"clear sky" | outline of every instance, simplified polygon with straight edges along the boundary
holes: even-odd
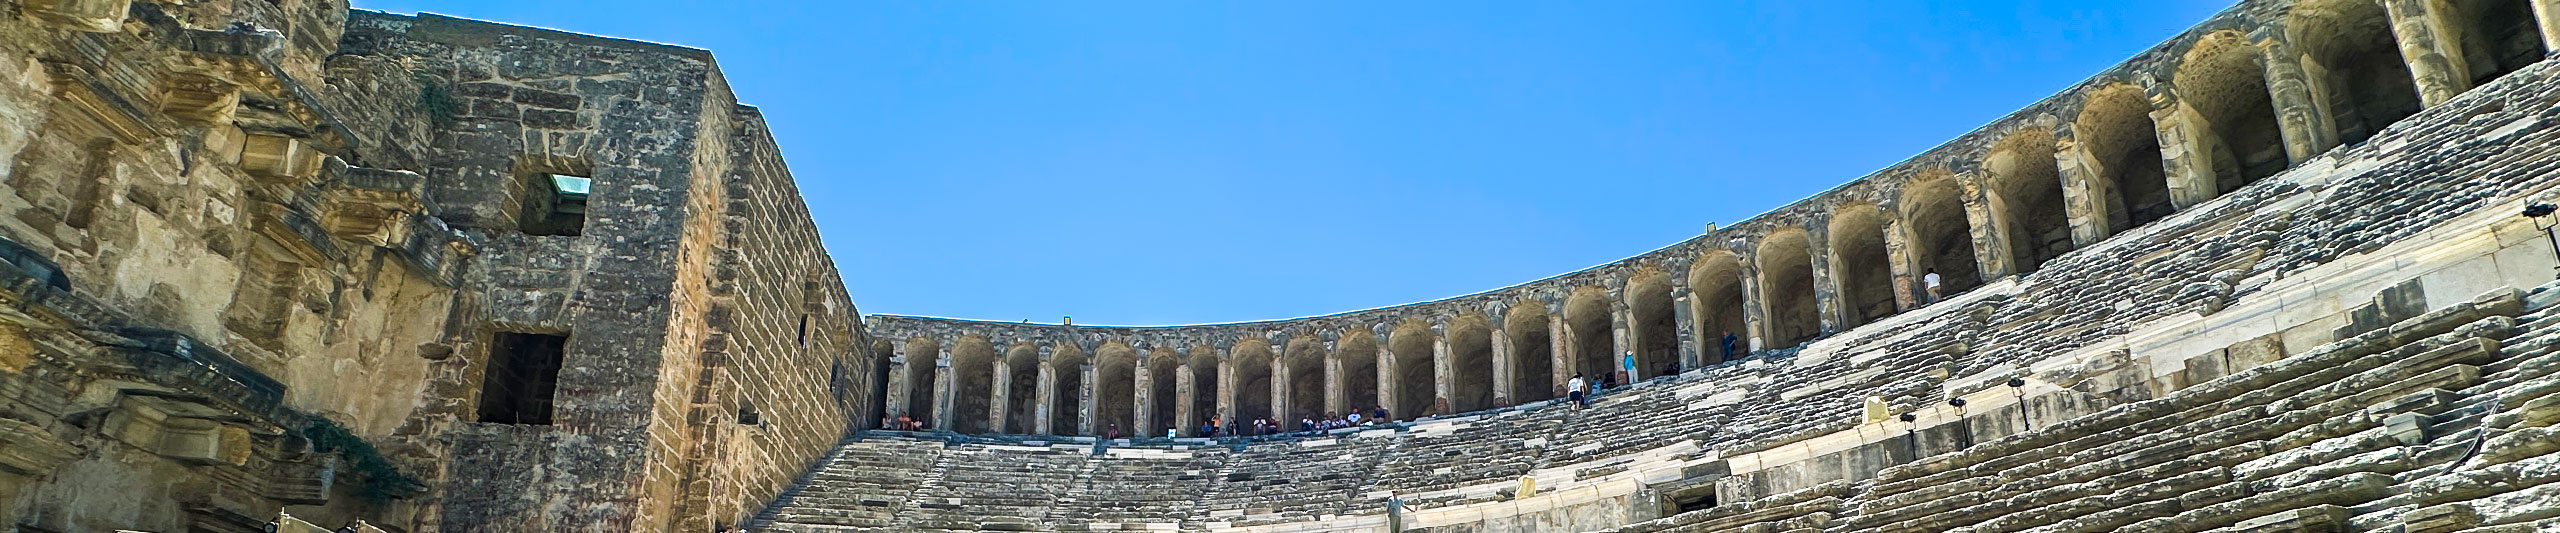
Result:
[[[1917,154],[2097,73],[2229,6],[2228,0],[2002,1],[1235,2],[487,0],[354,0],[359,8],[405,13],[421,11],[712,49],[741,101],[763,108],[855,301],[864,312],[1052,322],[1067,314],[1086,324],[1181,324],[1283,318],[1388,306],[1496,289],[1616,260],[1692,238],[1709,222],[1731,223],[1827,189]]]

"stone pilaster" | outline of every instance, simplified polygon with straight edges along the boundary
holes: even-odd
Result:
[[[2469,69],[2455,36],[2452,5],[2446,0],[2381,0],[2389,16],[2396,42],[2416,84],[2422,105],[2430,107],[2446,102],[2470,88]]]
[[[1011,365],[1000,356],[993,366],[992,389],[988,394],[991,400],[988,411],[989,433],[1008,433],[1007,427],[1011,373]]]
[[[1834,271],[1829,257],[1831,252],[1827,231],[1818,230],[1809,232],[1807,251],[1810,265],[1820,332],[1825,335],[1845,330],[1852,326],[1849,307],[1841,296],[1843,292],[1840,286],[1842,276]]]
[[[1175,407],[1176,417],[1174,423],[1181,436],[1194,436],[1193,430],[1200,424],[1201,419],[1195,409],[1197,390],[1194,374],[1195,370],[1188,362],[1178,365],[1176,375],[1176,390],[1177,402]]]
[[[1142,349],[1133,374],[1133,413],[1128,436],[1133,437],[1148,437],[1161,435],[1163,428],[1153,426],[1154,419],[1153,376],[1148,364],[1149,358]]]
[[[1628,371],[1624,362],[1634,351],[1634,339],[1630,308],[1616,295],[1612,295],[1610,316],[1612,349],[1608,355],[1609,371],[1614,372],[1619,383],[1631,383],[1637,376]]]
[[[1058,378],[1052,359],[1052,349],[1044,346],[1039,348],[1038,357],[1039,361],[1037,373],[1034,425],[1035,432],[1041,434],[1054,434],[1053,415],[1059,407],[1057,401],[1058,395],[1057,386]]]
[[[1703,347],[1699,344],[1701,336],[1697,330],[1695,317],[1696,313],[1693,309],[1695,300],[1685,280],[1674,281],[1673,296],[1674,328],[1678,365],[1682,370],[1704,367],[1702,359]]]
[[[2075,249],[2088,247],[2111,236],[2115,224],[2128,219],[2122,205],[2111,205],[2109,190],[2095,179],[2101,175],[2099,169],[2091,167],[2092,158],[2087,152],[2087,148],[2076,140],[2075,128],[2065,123],[2056,133],[2056,159],[2067,218]]]
[[[1574,371],[1572,364],[1575,360],[1572,355],[1573,344],[1570,337],[1570,329],[1564,326],[1560,307],[1550,306],[1548,317],[1550,352],[1551,394],[1555,397],[1562,397],[1565,385]]]
[[[1346,413],[1351,407],[1347,405],[1348,400],[1347,382],[1344,367],[1344,355],[1337,352],[1337,344],[1328,340],[1325,344],[1324,371],[1324,405],[1326,410],[1338,415]]]
[[[1231,422],[1239,412],[1237,402],[1240,386],[1237,380],[1238,369],[1232,359],[1232,344],[1229,348],[1219,350],[1217,360],[1219,361],[1216,375],[1218,384],[1215,402],[1217,412],[1215,416],[1221,418],[1223,422]]]
[[[1396,383],[1394,370],[1397,361],[1388,341],[1391,337],[1384,333],[1377,333],[1375,370],[1377,374],[1377,407],[1386,411],[1392,415],[1402,412],[1396,402],[1399,385]]]
[[[2324,88],[2319,80],[2307,74],[2302,64],[2303,58],[2288,41],[2278,36],[2269,28],[2262,28],[2252,33],[2252,40],[2260,52],[2258,59],[2270,98],[2278,119],[2280,132],[2289,162],[2297,165],[2340,144],[2339,136]]]
[[[1898,312],[1906,312],[1925,304],[1922,300],[1923,292],[1910,248],[1906,227],[1898,217],[1886,217],[1881,229],[1888,265],[1890,283]]]
[[[1454,392],[1453,366],[1445,324],[1433,325],[1433,352],[1432,356],[1434,396],[1434,402],[1429,414],[1444,414],[1452,412]]]
[[[955,430],[953,424],[958,418],[954,414],[957,393],[955,369],[952,364],[950,345],[956,340],[942,342],[934,361],[934,376],[933,407],[931,429],[947,431]]]
[[[1756,263],[1751,257],[1742,262],[1742,271],[1739,285],[1743,293],[1745,332],[1741,333],[1747,338],[1748,350],[1755,351],[1767,349],[1767,302],[1763,295],[1760,286],[1761,281]]]
[[[2187,209],[2210,199],[2218,193],[2218,179],[2207,155],[2213,142],[2208,124],[2186,104],[2169,84],[2145,77],[2144,89],[2153,109],[2151,114],[2162,154],[2165,179],[2171,202],[2178,209]]]
[[[2007,238],[2006,226],[1996,215],[1988,192],[1981,184],[1981,176],[1972,172],[1957,176],[1957,182],[1961,189],[1963,206],[1970,230],[1980,278],[1984,280],[1996,280],[2014,273]],[[1827,286],[1817,282],[1817,287]],[[1817,274],[1823,270],[1817,267]]]
[[[1513,351],[1511,339],[1504,329],[1498,327],[1491,329],[1490,335],[1491,363],[1490,374],[1492,394],[1492,407],[1502,407],[1511,405],[1513,396],[1511,389],[1516,370],[1516,366],[1511,359]]]
[[[889,368],[887,389],[883,412],[885,417],[892,419],[909,412],[909,397],[912,391],[903,342],[893,350],[893,355],[888,362]]]
[[[1089,361],[1080,365],[1080,386],[1076,392],[1080,397],[1077,414],[1078,418],[1077,426],[1083,435],[1098,435],[1101,416],[1097,415],[1097,394],[1100,384],[1095,365]],[[1092,350],[1085,353],[1097,353]]]

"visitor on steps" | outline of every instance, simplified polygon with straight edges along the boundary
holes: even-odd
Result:
[[[1371,418],[1371,424],[1384,424],[1389,422],[1390,418],[1386,409],[1381,406],[1374,408]]]
[[[1348,424],[1352,426],[1358,426],[1362,424],[1363,417],[1361,413],[1355,411],[1348,414],[1347,417]]]
[[[1731,331],[1726,331],[1721,339],[1722,357],[1721,361],[1731,361],[1738,358],[1739,337]]]
[[[1939,300],[1941,296],[1941,276],[1935,272],[1934,268],[1927,269],[1922,279],[1929,302],[1933,303]]]
[[[1582,374],[1578,373],[1566,384],[1568,398],[1578,409],[1587,405],[1586,401],[1585,380]]]

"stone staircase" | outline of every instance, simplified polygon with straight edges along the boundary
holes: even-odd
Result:
[[[1568,409],[1543,409],[1527,411],[1504,411],[1418,424],[1400,438],[1363,494],[1369,498],[1382,499],[1389,494],[1403,495],[1410,506],[1435,507],[1501,499],[1511,491],[1494,486],[1508,487],[1539,465],[1540,456],[1555,432],[1573,412]]]
[[[1076,489],[1053,507],[1048,522],[1065,531],[1175,530],[1196,524],[1202,495],[1207,493],[1208,485],[1225,469],[1228,452],[1222,448],[1199,449],[1182,447],[1171,449],[1143,448],[1113,448],[1087,462],[1088,468],[1076,484]]]
[[[1391,430],[1368,430],[1349,435],[1251,444],[1232,454],[1202,501],[1202,520],[1214,525],[1244,526],[1320,520],[1343,514],[1374,514],[1383,512],[1383,508],[1350,509],[1350,505],[1373,476],[1380,460],[1396,439]]]
[[[900,513],[896,524],[900,531],[1031,531],[1051,529],[1041,521],[1047,518],[1054,503],[1071,492],[1086,466],[1089,449],[1082,446],[963,444],[947,448],[923,483],[913,492],[907,509]]]
[[[915,490],[930,475],[943,449],[942,443],[881,439],[846,442],[789,489],[776,502],[748,524],[751,530],[820,533],[888,530]]]

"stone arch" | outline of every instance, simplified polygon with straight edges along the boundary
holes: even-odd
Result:
[[[1597,383],[1603,375],[1614,372],[1616,356],[1613,335],[1614,320],[1612,305],[1604,289],[1596,286],[1584,286],[1576,289],[1568,295],[1563,311],[1568,338],[1568,349],[1573,358],[1569,374],[1582,374],[1588,382]]]
[[[1185,365],[1191,377],[1192,395],[1191,413],[1192,419],[1182,421],[1187,432],[1206,423],[1212,418],[1222,416],[1217,403],[1222,385],[1219,379],[1219,359],[1215,347],[1205,346],[1194,346]]]
[[[1985,174],[1986,196],[1993,222],[2000,228],[2010,248],[2007,252],[2018,274],[2031,273],[2046,262],[2072,249],[2068,215],[2064,205],[2054,136],[2049,128],[2035,127],[2012,132],[1994,144],[1984,157],[1981,166]],[[2277,155],[2282,158],[2280,142]]]
[[[2195,143],[2189,164],[2210,171],[2211,183],[2195,183],[2207,197],[2230,192],[2255,181],[2281,172],[2288,164],[2281,131],[2259,57],[2261,52],[2236,30],[2226,30],[2204,36],[2185,52],[2172,78],[2180,103],[2194,112]]]
[[[1983,283],[1971,227],[1962,199],[1962,189],[1952,174],[1942,170],[1931,170],[1914,177],[1903,189],[1901,204],[1906,231],[1911,237],[1914,282],[1932,270],[1941,276],[1940,298],[1952,296],[1979,286]],[[1930,298],[1924,291],[1921,298]]]
[[[1749,349],[1741,257],[1729,251],[1718,250],[1702,254],[1691,262],[1689,281],[1695,332],[1705,348],[1700,357],[1710,365],[1746,356]],[[1723,339],[1728,333],[1734,337],[1732,354],[1725,353]]]
[[[1308,335],[1292,335],[1284,345],[1283,359],[1288,375],[1288,405],[1279,418],[1287,420],[1289,429],[1295,430],[1295,422],[1301,418],[1320,419],[1324,416],[1325,384],[1325,355],[1322,342]]]
[[[1817,293],[1810,253],[1811,243],[1805,231],[1787,227],[1763,238],[1754,256],[1761,279],[1763,314],[1770,346],[1780,348],[1794,346],[1818,337],[1821,332]]]
[[[1843,318],[1840,327],[1851,328],[1898,312],[1891,269],[1893,260],[1886,244],[1886,222],[1890,219],[1875,204],[1855,203],[1836,207],[1831,213],[1827,233],[1833,279],[1838,286]]]
[[[1636,359],[1636,372],[1627,378],[1633,381],[1677,372],[1679,357],[1677,312],[1674,308],[1673,285],[1668,274],[1660,270],[1648,267],[1631,276],[1627,281],[1622,297],[1628,308],[1630,334],[1628,350],[1634,352]]]
[[[1495,407],[1493,400],[1494,379],[1493,374],[1493,328],[1490,320],[1480,313],[1468,312],[1450,321],[1444,330],[1448,349],[1450,375],[1443,378],[1450,383],[1449,406],[1452,412],[1471,412]]]
[[[1390,371],[1395,378],[1393,416],[1399,419],[1412,419],[1428,414],[1433,406],[1436,392],[1434,365],[1434,337],[1430,328],[1420,321],[1406,321],[1395,327],[1390,334],[1388,347],[1393,356]]]
[[[2423,107],[2413,77],[2398,48],[2387,12],[2381,3],[2370,0],[2302,0],[2296,3],[2285,19],[2287,37],[2301,56],[2303,67],[2314,88],[2325,93],[2329,114],[2343,144],[2360,143],[2389,124],[2413,115]]]
[[[2535,15],[2528,0],[2471,0],[2447,3],[2455,9],[2456,22],[2464,26],[2459,40],[2473,86],[2487,83],[2497,78],[2542,60],[2548,53],[2548,43],[2543,42]]]
[[[2092,207],[2103,220],[2110,234],[2123,232],[2166,217],[2176,209],[2170,195],[2156,124],[2151,117],[2152,105],[2140,88],[2127,82],[2098,87],[2087,95],[2072,125],[2073,140],[2081,154],[2081,166],[2087,170]]]
[[[1510,389],[1511,401],[1521,403],[1540,401],[1554,397],[1553,361],[1554,357],[1549,327],[1549,314],[1544,303],[1532,300],[1514,303],[1505,314],[1503,329],[1511,345],[1508,355],[1511,359],[1509,366],[1512,372]]]
[[[906,349],[906,378],[908,385],[905,414],[929,424],[934,419],[935,389],[935,370],[941,354],[941,342],[925,337],[917,337],[908,339]]]
[[[1176,351],[1170,348],[1158,347],[1148,353],[1145,367],[1149,380],[1149,416],[1135,436],[1150,437],[1162,435],[1168,429],[1179,428],[1180,424],[1176,419],[1179,408],[1179,377],[1181,360]]]
[[[1236,427],[1249,428],[1251,420],[1275,417],[1274,407],[1271,403],[1274,384],[1272,372],[1275,357],[1267,341],[1257,337],[1242,339],[1232,347],[1229,360],[1234,378],[1234,420]]]
[[[1063,342],[1053,346],[1049,363],[1054,381],[1051,388],[1050,433],[1061,435],[1081,435],[1079,424],[1083,405],[1083,389],[1089,385],[1090,378],[1084,372],[1087,356],[1083,349],[1074,342]]]
[[[1038,347],[1028,343],[1017,343],[1006,349],[1005,362],[1008,373],[1006,416],[1001,433],[1028,434],[1035,432],[1039,401],[1038,395],[1039,365]]]
[[[998,430],[988,418],[994,391],[994,369],[997,354],[992,343],[984,337],[970,335],[959,338],[951,348],[952,396],[951,408],[955,411],[948,417],[952,422],[951,431],[963,433],[994,433]]]
[[[1094,410],[1092,435],[1105,436],[1110,428],[1117,428],[1122,438],[1132,434],[1135,423],[1134,417],[1135,397],[1135,370],[1138,354],[1130,345],[1117,341],[1110,341],[1097,348],[1095,357]]]
[[[1364,329],[1346,331],[1337,343],[1336,349],[1332,355],[1340,359],[1341,377],[1345,394],[1345,409],[1366,413],[1381,405],[1378,377],[1379,349],[1375,334]]]
[[[892,366],[890,359],[894,354],[895,342],[888,339],[872,339],[869,346],[871,349],[869,395],[869,410],[865,427],[882,427],[882,421],[896,415],[888,411],[890,384],[894,378],[891,374]]]

